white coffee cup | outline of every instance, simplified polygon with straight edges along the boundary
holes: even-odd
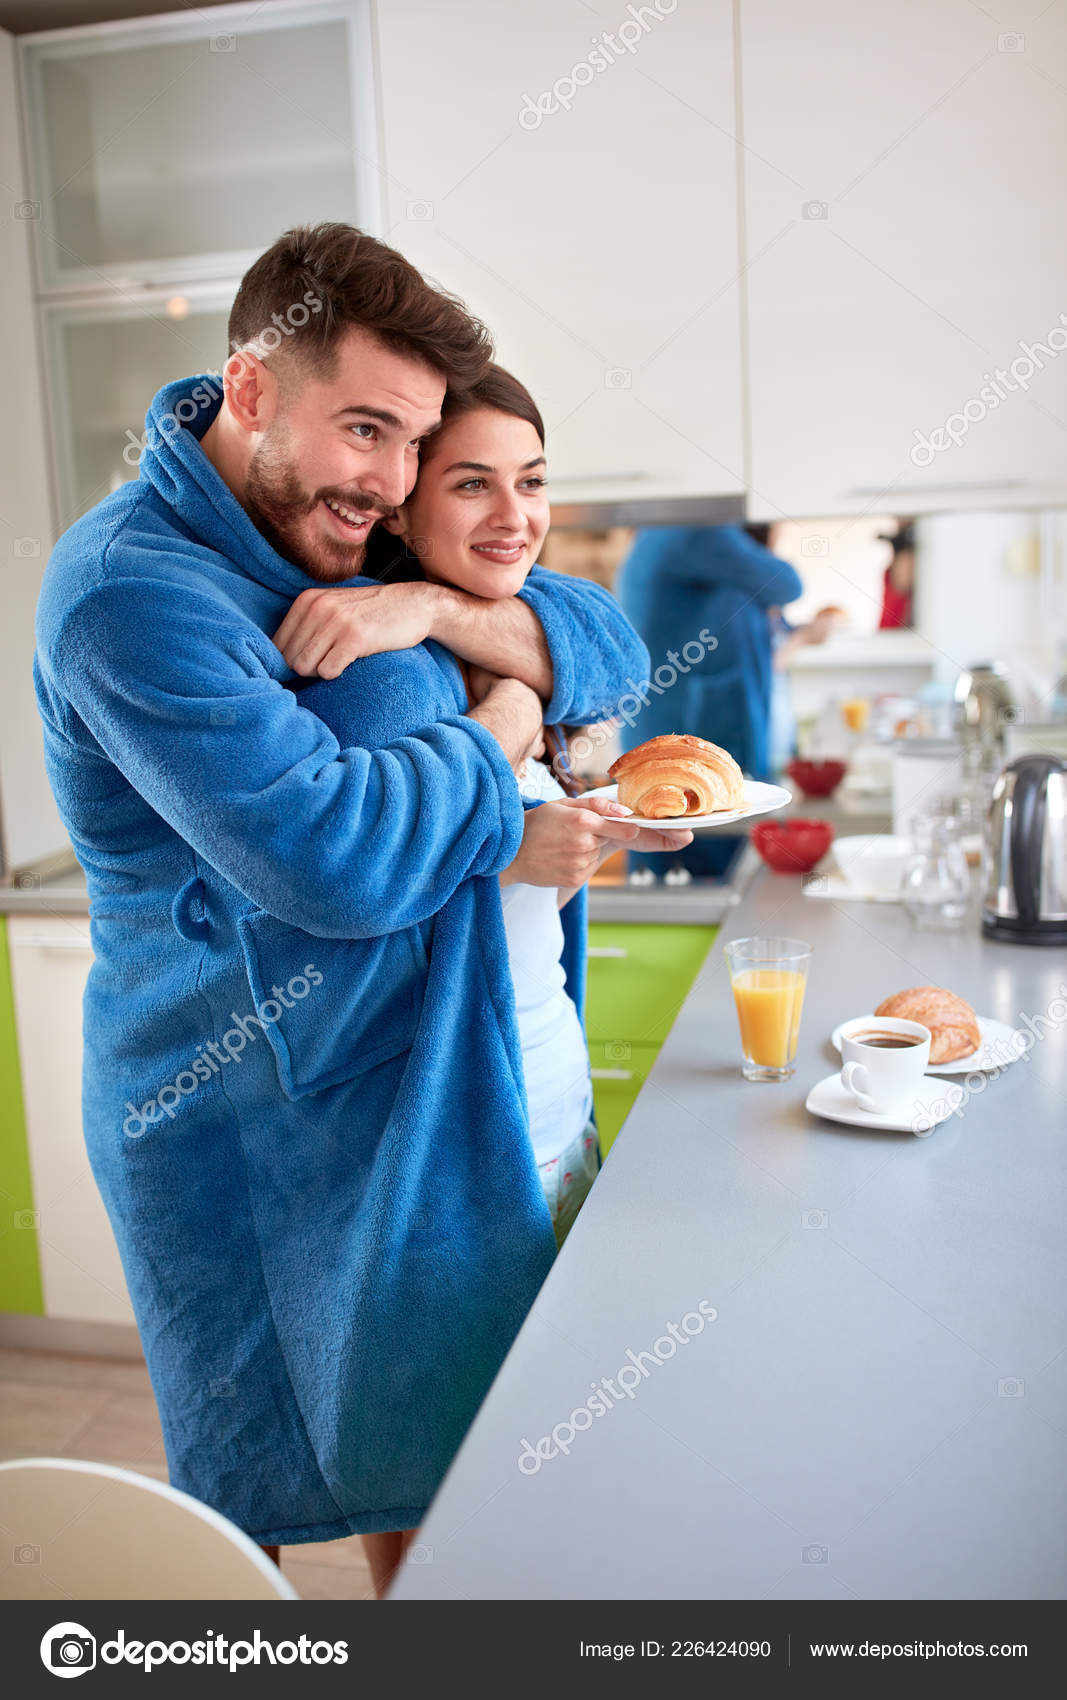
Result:
[[[871,1016],[846,1022],[841,1030],[841,1048],[843,1063],[840,1076],[842,1085],[864,1111],[877,1114],[890,1114],[902,1103],[910,1102],[924,1075],[929,1062],[931,1034],[928,1028],[917,1022],[905,1019]],[[885,1047],[871,1041],[879,1035],[898,1036],[916,1041],[906,1045]]]

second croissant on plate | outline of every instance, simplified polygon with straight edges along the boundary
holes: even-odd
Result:
[[[630,807],[637,816],[646,819],[676,819],[744,808],[743,772],[728,751],[696,736],[681,734],[659,735],[620,756],[609,769],[610,777],[618,782],[618,801]]]

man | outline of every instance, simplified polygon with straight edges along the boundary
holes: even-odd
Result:
[[[579,885],[607,839],[631,840],[637,829],[573,807],[524,811],[511,772],[545,719],[578,723],[601,717],[648,658],[605,592],[535,569],[521,598],[486,604],[440,586],[359,583],[368,535],[414,486],[420,441],[436,427],[446,386],[476,382],[491,353],[486,331],[394,252],[346,225],[289,231],[248,271],[234,302],[223,386],[195,377],[163,389],[149,410],[140,475],[82,518],[57,543],[41,591],[35,676],[51,784],[88,880],[95,958],[86,994],[84,1108],[87,1148],[118,1242],[160,1412],[173,1484],[216,1506],[266,1546],[409,1528],[447,1462],[442,1437],[420,1433],[387,1339],[372,1363],[364,1317],[378,1297],[355,1273],[368,1242],[389,1253],[388,1210],[403,1212],[415,1178],[349,1146],[365,1095],[388,1090],[415,1030],[433,919],[461,883],[512,866],[533,883]],[[284,641],[298,671],[334,676],[353,658],[434,640],[497,676],[478,705],[381,750],[345,749],[283,683],[293,675],[270,633]],[[467,1398],[483,1393],[550,1261],[551,1229],[527,1159],[512,1144],[494,1178],[527,1201],[515,1245],[485,1233],[478,1352],[472,1351]],[[376,1435],[376,1452],[353,1441],[375,1375],[394,1403],[397,1430]],[[419,1326],[446,1352],[454,1345],[429,1301]],[[456,1403],[450,1445],[474,1412]],[[338,1178],[362,1191],[341,1199]]]

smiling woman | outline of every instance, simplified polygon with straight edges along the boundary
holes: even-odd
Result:
[[[422,451],[417,487],[395,516],[384,523],[419,561],[426,580],[448,584],[491,601],[516,595],[537,559],[550,523],[542,415],[523,385],[495,364],[480,383],[465,391],[448,393],[443,406],[441,431],[429,437]]]

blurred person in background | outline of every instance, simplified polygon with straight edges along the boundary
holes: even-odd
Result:
[[[911,627],[913,623],[912,609],[915,580],[915,555],[914,522],[908,519],[901,521],[895,535],[879,534],[879,540],[891,544],[892,557],[884,575],[883,602],[878,629]]]
[[[664,663],[674,666],[683,647],[708,630],[714,639],[699,662],[678,673],[677,681],[659,694],[652,693],[633,724],[623,729],[623,749],[631,749],[658,735],[678,731],[702,737],[729,751],[749,777],[764,780],[771,778],[770,729],[773,668],[770,611],[795,601],[802,593],[802,582],[792,565],[773,554],[772,526],[725,525],[701,527],[660,527],[641,529],[621,568],[615,590],[624,611],[649,648],[653,672]],[[698,875],[722,876],[745,840],[741,836],[717,833],[699,837],[677,854],[652,858],[631,851],[630,868],[649,866],[659,873],[674,864]]]

